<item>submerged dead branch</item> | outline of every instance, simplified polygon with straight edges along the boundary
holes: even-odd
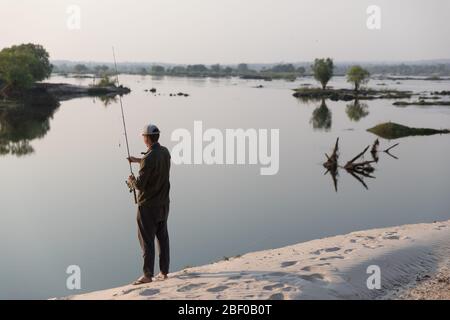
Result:
[[[364,155],[370,147],[371,146],[367,146],[364,150],[346,164],[344,168],[347,170],[359,171],[366,172],[372,172],[375,170],[374,169],[371,165],[371,164],[377,162],[375,161],[369,161],[355,162],[359,159],[364,156]]]
[[[338,192],[338,169],[342,168],[362,184],[364,188],[368,189],[368,187],[363,178],[377,179],[372,174],[376,169],[371,165],[374,163],[378,163],[380,150],[380,142],[377,138],[372,146],[368,146],[361,152],[349,161],[348,161],[344,167],[341,167],[338,162],[339,158],[339,138],[337,138],[333,151],[331,155],[325,154],[327,160],[323,165],[327,170],[325,175],[330,174],[332,178],[335,191]],[[395,159],[399,159],[388,152],[400,144],[396,144],[382,151]],[[369,149],[372,156],[373,160],[365,160],[364,157]]]
[[[324,167],[328,169],[330,171],[336,171],[338,167],[339,149],[339,138],[337,138],[334,149],[330,157],[328,154],[325,154],[326,158],[327,158],[327,162],[324,163]]]

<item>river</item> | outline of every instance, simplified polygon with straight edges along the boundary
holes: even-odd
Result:
[[[389,120],[413,127],[450,128],[450,107],[395,107],[392,100],[376,100],[355,104],[351,102],[302,102],[293,97],[291,89],[314,82],[310,77],[294,82],[278,81],[266,82],[235,79],[201,79],[121,75],[121,81],[133,91],[123,99],[131,152],[137,156],[145,149],[139,132],[147,122],[156,123],[162,131],[161,143],[171,150],[176,143],[170,139],[172,131],[183,128],[193,131],[194,121],[202,121],[204,128],[231,129],[280,129],[279,174],[262,176],[258,165],[173,165],[171,175],[172,186],[169,225],[171,240],[171,270],[176,271],[188,266],[204,264],[255,250],[268,249],[357,230],[450,219],[450,135],[405,138],[393,141],[380,139],[382,149],[400,143],[392,152],[395,158],[381,153],[373,178],[364,178],[365,185],[341,169],[336,192],[332,179],[322,166],[336,139],[340,136],[341,162],[349,160],[377,138],[365,130]],[[98,98],[80,98],[62,102],[58,108],[41,119],[21,115],[1,118],[3,151],[0,157],[0,298],[36,299],[70,295],[128,284],[140,275],[142,260],[136,232],[136,208],[124,182],[129,172],[118,100],[106,104]],[[370,86],[378,88],[388,87],[419,92],[449,90],[450,81],[406,80],[402,81],[372,80]],[[75,264],[81,268],[81,290],[68,290],[66,268]],[[91,79],[52,77],[50,81],[89,85]],[[344,78],[337,77],[329,84],[335,87],[349,87]],[[189,93],[188,97],[168,95],[179,92]],[[158,94],[144,91],[155,87]]]

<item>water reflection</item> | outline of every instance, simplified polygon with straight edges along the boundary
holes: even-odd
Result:
[[[30,143],[32,140],[44,137],[50,129],[49,119],[53,117],[54,113],[59,106],[59,102],[50,95],[39,95],[20,103],[9,102],[7,101],[0,102],[0,155],[14,155],[19,157],[33,153],[34,150]]]
[[[109,105],[114,104],[118,102],[118,96],[114,95],[115,96],[109,95],[104,95],[106,96],[101,96],[94,98],[94,101],[92,102],[96,103],[96,99],[100,100],[100,102],[105,106],[103,107],[108,107]]]
[[[361,119],[369,115],[368,106],[366,103],[363,103],[358,100],[354,100],[354,102],[347,105],[346,108],[346,112],[350,120],[353,121],[357,122]]]
[[[322,99],[320,106],[316,108],[313,112],[311,122],[313,129],[318,130],[323,130],[328,131],[331,129],[332,123],[332,113],[329,109],[326,104],[325,99]]]
[[[13,155],[19,157],[35,153],[31,142],[36,139],[42,138],[47,134],[50,129],[50,121],[61,104],[53,95],[43,93],[26,98],[21,102],[5,100],[0,102],[0,156]],[[93,102],[98,98],[101,103],[106,107],[111,104],[117,102],[118,97],[109,95],[96,97]]]

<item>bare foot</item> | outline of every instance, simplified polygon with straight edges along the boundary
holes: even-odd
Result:
[[[163,273],[159,273],[156,277],[155,279],[159,281],[163,281],[168,279],[168,275]]]

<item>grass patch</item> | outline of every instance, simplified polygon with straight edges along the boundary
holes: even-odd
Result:
[[[439,130],[427,128],[412,128],[402,125],[395,123],[390,122],[386,123],[380,124],[374,127],[367,130],[367,131],[372,133],[380,137],[391,140],[411,136],[426,136],[438,134],[446,134],[450,133],[450,130],[446,129],[442,130]]]

